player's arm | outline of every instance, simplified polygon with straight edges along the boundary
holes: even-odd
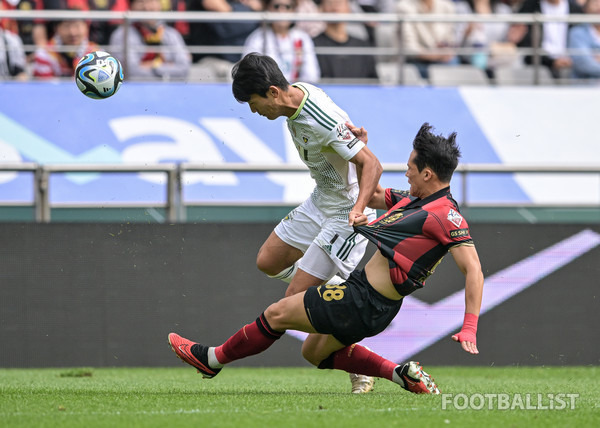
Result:
[[[367,206],[374,209],[382,209],[386,210],[387,208],[385,201],[385,190],[378,182],[376,188],[372,196],[368,202],[367,201]],[[351,132],[361,141],[366,144],[368,143],[368,135],[367,130],[363,127],[359,128],[355,126],[350,122],[346,122],[346,125]],[[362,173],[362,168],[357,164],[357,175],[359,179],[359,183]]]
[[[367,205],[370,208],[384,210],[388,209],[385,199],[385,189],[379,184],[378,184],[374,193]]]
[[[349,224],[353,225],[356,219],[364,215],[364,210],[370,202],[379,185],[379,180],[383,171],[383,169],[378,159],[370,150],[366,145],[353,157],[349,161],[356,165],[359,184],[359,193],[356,202],[349,215]]]
[[[479,354],[476,344],[476,337],[477,325],[481,304],[484,280],[480,262],[476,249],[473,245],[460,245],[452,248],[450,251],[457,265],[465,276],[465,315],[463,325],[460,332],[452,336],[452,339],[460,343],[463,349],[467,352],[474,354]]]

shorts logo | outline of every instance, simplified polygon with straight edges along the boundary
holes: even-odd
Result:
[[[463,229],[459,229],[450,231],[450,237],[453,238],[458,238],[460,237],[469,236],[469,229],[467,228]]]
[[[328,255],[331,255],[332,247],[333,246],[329,243],[319,239],[318,242],[319,247],[323,249]]]
[[[450,209],[449,213],[448,211],[447,219],[457,227],[461,227],[460,226],[463,220],[463,218],[459,213],[452,209]]]

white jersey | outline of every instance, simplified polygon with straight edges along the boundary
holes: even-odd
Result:
[[[359,188],[355,164],[348,162],[366,145],[355,137],[345,124],[349,119],[348,114],[335,104],[324,91],[312,85],[305,83],[297,83],[292,85],[302,90],[305,94],[302,103],[294,115],[287,119],[287,124],[293,140],[303,162],[308,166],[311,176],[316,181],[316,186],[311,195],[312,201],[327,217],[347,218],[350,211],[356,201],[359,192]]]

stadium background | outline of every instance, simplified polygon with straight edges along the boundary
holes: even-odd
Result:
[[[70,215],[49,224],[33,223],[31,174],[5,172],[1,176],[0,234],[2,238],[0,304],[0,367],[177,365],[164,340],[171,329],[206,342],[220,343],[241,325],[252,321],[268,304],[283,295],[283,285],[265,278],[254,266],[255,253],[283,211],[306,195],[310,181],[295,174],[218,174],[190,175],[184,182],[185,204],[217,207],[210,218],[188,215],[188,223],[168,224],[152,206],[164,199],[164,179],[154,175],[60,174],[50,182],[50,197],[57,210],[71,208]],[[479,342],[482,354],[475,359],[463,354],[446,335],[410,354],[429,364],[530,365],[597,364],[600,355],[596,329],[598,322],[598,233],[600,189],[597,175],[533,175],[519,174],[470,179],[469,202],[477,205],[466,210],[488,279],[526,260],[534,261],[516,273],[528,278],[520,289],[481,316]],[[182,161],[295,163],[295,154],[287,148],[282,120],[266,123],[233,100],[228,85],[176,84],[124,86],[118,97],[100,102],[84,99],[70,83],[1,84],[1,99],[37,101],[0,104],[0,151],[4,162],[69,163],[95,160],[117,163],[178,162]],[[563,88],[450,88],[352,87],[334,86],[325,88],[353,119],[370,130],[370,146],[383,162],[405,163],[413,135],[424,120],[432,123],[440,133],[458,131],[466,163],[480,163],[591,166],[600,161],[593,125],[600,98],[597,89]],[[459,291],[463,281],[449,257],[414,299],[432,305]],[[305,365],[299,354],[300,341],[288,335],[264,355],[238,363],[245,365]],[[397,322],[419,329],[425,324],[445,329],[459,327],[461,307],[449,326],[433,309],[419,312],[401,311]],[[103,217],[104,208],[123,205],[135,206],[135,212],[123,210],[121,219]],[[237,202],[277,207],[245,218],[249,208]],[[385,174],[384,185],[403,187],[402,174]],[[550,205],[553,209],[542,222],[531,213]],[[411,334],[399,337],[394,346],[400,350]],[[548,258],[560,261],[551,269],[544,267]],[[456,196],[462,201],[460,182],[454,184]],[[549,256],[542,251],[557,244],[558,248]]]

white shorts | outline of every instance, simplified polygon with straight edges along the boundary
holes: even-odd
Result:
[[[298,268],[318,278],[327,280],[337,273],[345,280],[363,258],[368,241],[365,237],[355,232],[346,219],[328,218],[317,208],[309,197],[301,205],[290,212],[275,228],[276,235],[286,243],[304,252],[306,256],[299,260]],[[313,249],[307,254],[308,247],[317,247],[324,251],[328,257],[322,257],[322,253]],[[367,208],[366,212],[371,222],[375,217],[375,211]]]

